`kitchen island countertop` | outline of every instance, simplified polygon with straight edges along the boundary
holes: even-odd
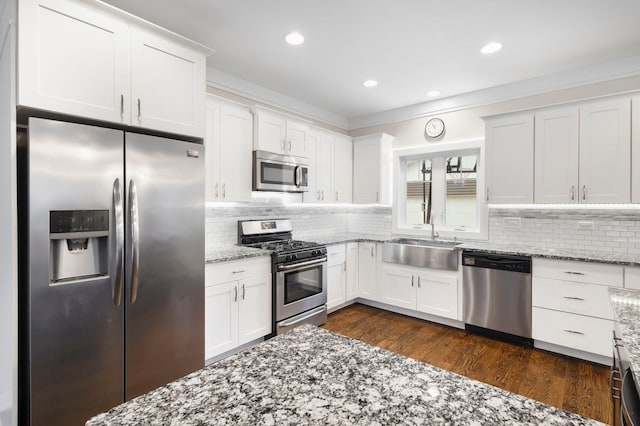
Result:
[[[310,325],[304,325],[287,333],[253,347],[114,408],[89,420],[86,425],[230,425],[240,424],[263,425],[307,425],[311,424],[356,425],[420,424],[471,425],[535,424],[556,425],[601,425],[601,423],[438,368]]]

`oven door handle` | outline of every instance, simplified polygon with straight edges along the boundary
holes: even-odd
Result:
[[[308,312],[308,314],[300,318],[296,318],[292,320],[282,322],[278,323],[279,328],[280,327],[288,327],[299,323],[302,322],[307,319],[316,315],[326,309],[326,308],[323,304],[322,306],[315,308],[312,310]]]
[[[312,260],[310,261],[302,262],[290,265],[278,265],[277,270],[280,271],[285,271],[295,269],[302,267],[317,265],[319,265],[326,262],[327,261],[327,257],[326,256],[319,259]]]

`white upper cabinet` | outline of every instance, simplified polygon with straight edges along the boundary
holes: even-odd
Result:
[[[353,156],[353,146],[350,138],[339,136],[334,137],[334,153],[333,157],[334,169],[333,177],[334,183],[333,187],[334,191],[334,201],[338,203],[352,203],[352,178]]]
[[[632,203],[640,203],[640,96],[634,96],[632,99],[632,149],[631,147],[632,155],[632,182],[631,186],[632,194]]]
[[[63,0],[25,0],[20,2],[19,15],[18,104],[65,114],[147,128],[173,133],[202,137],[204,133],[205,59],[211,51],[185,39],[146,23],[132,16],[97,1]]]
[[[309,130],[309,126],[305,123],[274,112],[255,108],[255,116],[254,149],[261,150],[284,155],[290,155],[302,157],[307,157],[307,150],[306,141]]]
[[[631,126],[631,103],[628,97],[585,104],[580,106],[580,152],[579,157],[580,201],[590,203],[630,203],[630,186],[631,172],[630,168],[631,142],[630,138]]]
[[[328,203],[332,202],[333,184],[333,173],[334,168],[333,157],[334,141],[332,135],[321,133],[319,136],[316,147],[316,180],[317,202]]]
[[[392,181],[391,177],[392,163],[392,156],[391,145],[393,137],[386,134],[376,134],[355,138],[353,142],[353,202],[357,204],[391,204],[391,193]]]
[[[311,130],[307,135],[306,142],[308,163],[308,182],[307,191],[303,193],[303,202],[310,203],[315,203],[319,202],[319,192],[317,189],[317,162],[316,157],[317,143],[319,136],[315,131]]]
[[[519,203],[533,203],[533,150],[534,146],[533,127],[533,113],[526,113],[491,119],[487,120],[485,126],[487,169],[486,167],[487,190],[487,202],[496,204]]]
[[[206,118],[205,150],[206,160],[206,201],[247,201],[251,199],[252,177],[252,129],[253,117],[248,108],[222,101],[212,96],[207,96],[205,112]]]
[[[578,176],[578,163],[579,141],[578,128],[579,108],[575,106],[539,112],[535,114],[535,203],[577,203],[579,187]]]

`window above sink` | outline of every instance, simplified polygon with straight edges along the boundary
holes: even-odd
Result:
[[[394,150],[394,174],[393,233],[432,238],[432,228],[437,236],[446,238],[487,239],[487,208],[484,196],[484,140],[475,140],[404,149]]]

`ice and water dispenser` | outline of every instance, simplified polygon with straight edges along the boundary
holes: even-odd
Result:
[[[68,210],[64,211],[50,211],[50,285],[70,283],[70,282],[108,275],[109,247],[109,210]]]

